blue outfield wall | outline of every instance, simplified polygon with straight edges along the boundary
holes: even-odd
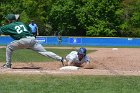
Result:
[[[45,45],[56,46],[62,45],[60,46],[123,46],[136,47],[140,47],[140,38],[119,38],[109,37],[111,38],[105,37],[100,38],[98,37],[62,37],[62,41],[60,43],[57,36],[39,36],[36,38],[41,44]],[[8,36],[0,36],[0,45],[5,45],[9,44],[9,43],[14,40]]]

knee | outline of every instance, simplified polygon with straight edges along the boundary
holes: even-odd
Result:
[[[7,45],[6,50],[9,50],[14,51],[15,49],[16,48],[12,45]]]

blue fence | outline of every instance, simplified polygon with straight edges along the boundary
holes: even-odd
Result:
[[[140,38],[105,38],[107,37],[102,38],[90,37],[91,38],[87,37],[62,37],[62,41],[61,42],[59,41],[57,36],[49,36],[43,37],[45,36],[40,36],[36,38],[38,41],[44,45],[57,46],[59,45],[64,46],[125,46],[134,47],[132,46],[136,47],[140,47]],[[6,45],[10,43],[10,42],[14,40],[8,36],[0,36],[0,45]]]

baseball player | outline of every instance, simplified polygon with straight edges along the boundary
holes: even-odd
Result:
[[[85,64],[83,63],[88,64],[90,63],[90,59],[89,58],[86,54],[87,51],[86,48],[81,48],[77,51],[73,51],[69,53],[66,57],[66,60],[68,64],[66,65],[71,66],[71,65],[76,66],[82,66],[82,64]]]
[[[15,40],[12,42],[8,45],[7,44],[6,51],[6,64],[3,65],[4,68],[11,68],[12,62],[11,64],[12,60],[13,59],[11,59],[13,51],[17,50],[18,49],[30,49],[37,52],[42,55],[52,58],[63,63],[63,61],[64,61],[66,60],[62,58],[64,57],[61,57],[52,52],[45,50],[43,46],[39,43],[37,42],[35,38],[31,32],[30,30],[29,32],[28,26],[23,23],[16,20],[20,17],[14,14],[8,14],[5,18],[7,19],[5,20],[9,23],[8,24],[0,27],[0,34],[9,35]]]

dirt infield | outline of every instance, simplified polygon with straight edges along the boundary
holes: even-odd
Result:
[[[80,69],[76,71],[64,70],[59,70],[62,66],[60,62],[42,62],[36,63],[38,62],[26,63],[17,62],[19,63],[13,63],[12,69],[3,69],[1,68],[0,72],[3,73],[10,73],[27,74],[45,74],[68,75],[135,75],[139,76],[140,74],[140,48],[88,48],[91,49],[96,50],[98,51],[88,54],[89,58],[90,56],[91,61],[91,65],[92,65],[94,69],[86,69],[80,68]],[[1,63],[0,65],[2,65]]]

